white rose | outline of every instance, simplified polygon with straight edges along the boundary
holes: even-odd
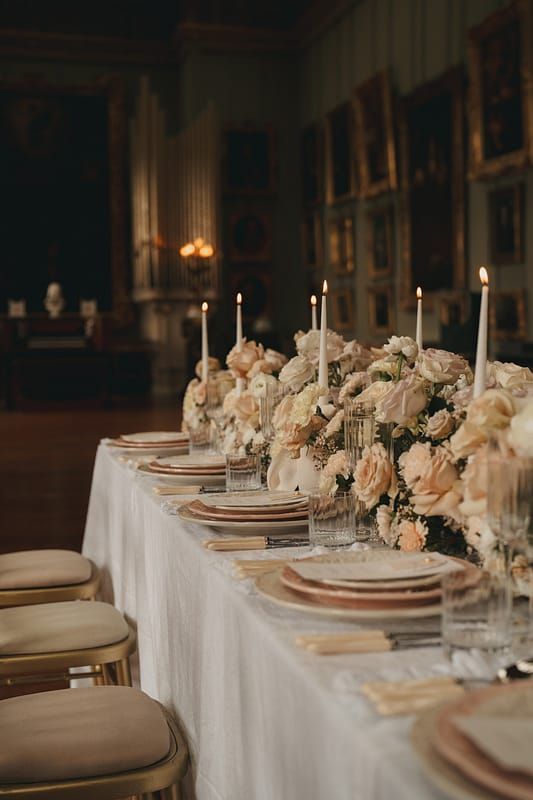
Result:
[[[298,392],[305,384],[314,379],[315,375],[315,369],[312,363],[304,356],[299,355],[292,358],[282,369],[279,375],[279,381],[288,387],[292,392]]]
[[[265,397],[270,393],[274,392],[279,384],[276,378],[269,374],[261,373],[252,378],[249,384],[249,390],[255,398]]]
[[[424,382],[413,374],[393,384],[389,391],[376,403],[376,419],[382,423],[393,422],[399,425],[404,425],[419,414],[427,406],[427,398],[424,386]]]
[[[379,505],[376,510],[376,519],[378,534],[383,541],[390,547],[394,547],[397,541],[399,535],[396,526],[392,525],[393,518],[392,513],[392,509],[386,505]]]
[[[524,457],[533,458],[533,401],[530,400],[511,420],[510,424],[509,439],[509,443],[516,451],[520,455]]]
[[[389,355],[380,359],[374,360],[368,368],[369,375],[383,374],[388,375],[394,378],[397,376],[398,370],[398,358],[392,355]]]
[[[429,348],[422,351],[419,355],[417,363],[420,375],[433,383],[446,384],[455,384],[462,375],[467,375],[470,370],[468,363],[463,357],[448,351],[433,348]]]
[[[372,383],[357,396],[357,401],[363,403],[375,405],[386,396],[388,392],[392,389],[394,383],[387,381],[376,381]]]
[[[441,409],[428,418],[426,430],[428,436],[429,436],[433,439],[442,439],[448,436],[452,432],[454,425],[454,420],[450,413],[445,409]]]
[[[343,404],[346,398],[355,396],[363,389],[369,385],[369,379],[366,372],[356,372],[346,378],[347,379],[340,390],[338,398],[338,403]]]
[[[520,366],[513,363],[504,363],[496,361],[491,366],[491,372],[500,387],[506,389],[511,389],[524,386],[523,384],[533,382],[533,373],[529,368]]]
[[[309,361],[316,366],[319,360],[320,330],[311,330],[298,338],[296,342],[296,347],[298,354],[306,356]],[[338,359],[343,352],[345,345],[343,337],[328,328],[326,340],[327,357],[328,363]]]
[[[283,354],[277,351],[270,348],[266,348],[264,356],[264,360],[271,366],[273,372],[279,372],[282,368],[288,361],[287,357]]]
[[[390,336],[388,343],[382,348],[391,355],[398,355],[402,354],[407,360],[411,361],[415,359],[418,353],[418,345],[412,338],[404,336]]]
[[[218,359],[214,357],[208,357],[208,373],[210,374],[220,370],[220,363]],[[196,364],[195,369],[195,374],[201,381],[202,377],[202,360],[199,360]]]

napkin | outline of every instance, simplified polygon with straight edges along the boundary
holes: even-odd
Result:
[[[333,562],[305,562],[292,567],[301,577],[307,580],[337,580],[356,581],[389,580],[445,574],[463,568],[458,563],[450,560],[439,554],[422,554],[418,557],[406,555],[403,559],[401,553],[385,554],[380,559],[372,560]]]
[[[372,702],[379,713],[387,716],[405,714],[411,714],[449,700],[455,699],[464,693],[464,688],[455,682],[453,678],[446,676],[393,682],[369,682],[361,686],[361,692]]]
[[[464,716],[457,716],[453,718],[453,724],[477,747],[501,767],[507,770],[524,772],[533,777],[532,743],[533,737],[533,718],[519,718],[511,716],[506,717],[502,716],[494,717],[478,714]]]

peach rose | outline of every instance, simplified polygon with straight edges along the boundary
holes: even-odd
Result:
[[[522,387],[525,383],[529,383],[533,382],[533,373],[529,368],[520,366],[516,364],[509,362],[504,363],[496,361],[491,366],[491,373],[501,388],[510,390],[516,388]]]
[[[244,391],[241,395],[236,398],[233,407],[233,412],[237,420],[244,425],[254,427],[258,426],[259,420],[259,406],[256,399],[250,391]]]
[[[356,372],[350,375],[340,390],[338,397],[338,402],[341,406],[347,398],[356,396],[361,391],[369,385],[369,378],[366,372]]]
[[[290,395],[283,398],[275,410],[273,418],[273,425],[276,432],[276,441],[277,445],[289,451],[292,458],[298,458],[301,448],[313,432],[320,429],[324,424],[324,420],[314,415],[310,415],[305,426],[298,425],[293,419],[293,415],[296,396]]]
[[[264,356],[264,360],[272,367],[271,372],[279,372],[282,368],[288,361],[287,357],[283,354],[277,351],[270,348],[266,348]]]
[[[462,500],[458,508],[465,517],[475,517],[480,518],[485,516],[487,507],[488,465],[488,460],[487,445],[483,445],[466,465],[461,477]]]
[[[393,422],[403,426],[419,414],[427,406],[427,398],[423,381],[412,374],[407,377],[393,384],[389,391],[376,404],[376,419],[382,423]]]
[[[411,520],[405,519],[396,526],[396,530],[398,534],[398,542],[400,549],[405,552],[414,552],[421,551],[425,544],[428,532],[427,526],[420,520]]]
[[[328,438],[340,432],[343,427],[344,421],[344,410],[338,410],[325,427],[324,434]]]
[[[207,388],[206,384],[201,381],[194,387],[193,397],[196,404],[201,406],[205,404],[207,399]]]
[[[441,409],[428,418],[426,429],[427,435],[436,440],[445,438],[450,434],[454,426],[454,420],[450,413],[445,409]]]
[[[450,445],[451,451],[455,459],[465,458],[475,452],[481,445],[487,441],[487,437],[481,429],[466,420],[453,435],[450,439]]]
[[[357,398],[358,402],[371,404],[375,406],[382,398],[386,396],[393,386],[392,382],[388,381],[381,381],[379,380],[372,383],[359,394]]]
[[[304,356],[299,355],[292,358],[281,370],[279,374],[279,381],[288,387],[292,392],[298,392],[305,384],[314,379],[315,373],[315,368],[311,362]]]
[[[311,330],[306,333],[296,338],[296,348],[299,355],[304,355],[313,365],[318,366],[319,357],[320,330]],[[327,357],[328,363],[333,361],[339,358],[343,352],[345,346],[345,342],[342,336],[333,331],[328,329],[326,339]]]
[[[381,496],[386,493],[391,484],[392,466],[382,443],[375,443],[369,447],[366,447],[355,468],[353,490],[359,500],[363,502],[368,510],[372,508],[378,503]]]
[[[408,487],[412,493],[410,500],[416,514],[427,516],[448,516],[453,517],[457,515],[457,506],[460,499],[459,493],[455,485],[458,477],[456,469],[451,462],[449,453],[442,447],[435,448],[433,453],[429,444],[415,443],[409,450],[400,456],[399,461],[400,470]]]
[[[419,374],[424,378],[434,383],[445,384],[455,384],[461,375],[466,375],[470,370],[468,363],[464,358],[454,353],[443,350],[433,348],[429,348],[420,352],[417,363]]]
[[[510,424],[509,439],[509,443],[516,451],[520,455],[524,457],[533,458],[533,401],[529,400],[519,412],[512,419]]]
[[[218,359],[214,357],[208,357],[208,373],[210,374],[220,370],[220,363]],[[202,360],[199,360],[196,364],[195,369],[195,373],[197,377],[201,380],[202,376]]]
[[[345,344],[342,354],[337,359],[339,363],[342,377],[356,370],[359,371],[366,370],[372,361],[372,353],[355,340],[353,340]]]
[[[236,377],[245,378],[255,362],[263,358],[264,354],[264,350],[262,345],[258,344],[254,341],[248,341],[244,337],[243,339],[240,351],[236,345],[231,349],[227,356],[226,361],[227,365]]]
[[[516,411],[516,406],[514,401],[512,395],[504,390],[494,389],[488,389],[478,398],[472,401],[467,410],[467,420],[488,434],[494,430],[507,427]]]
[[[392,525],[393,520],[392,509],[387,505],[381,505],[377,507],[376,514],[376,521],[378,534],[383,541],[390,547],[394,547],[398,537],[397,527]]]
[[[258,359],[252,366],[245,377],[249,380],[261,374],[271,374],[273,370],[271,365],[264,359]]]

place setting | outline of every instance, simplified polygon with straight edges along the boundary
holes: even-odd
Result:
[[[190,486],[198,484],[202,486],[222,486],[225,482],[226,471],[224,458],[219,456],[193,453],[174,456],[160,456],[139,466],[139,471],[144,474],[148,474],[163,480],[169,479],[177,486]]]
[[[187,433],[175,431],[145,431],[136,433],[124,434],[106,441],[108,446],[115,449],[119,456],[127,461],[140,464],[148,462],[160,455],[178,455],[187,453],[189,448],[189,437]]]

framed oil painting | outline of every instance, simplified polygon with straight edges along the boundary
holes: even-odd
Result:
[[[352,198],[355,194],[356,186],[355,160],[353,143],[354,135],[353,115],[351,103],[344,103],[333,110],[326,116],[326,192],[328,204],[332,204]]]
[[[533,88],[531,84],[531,38],[532,9],[531,2],[518,0],[490,16],[480,25],[469,31],[468,51],[470,86],[469,119],[470,123],[470,178],[484,178],[523,168],[531,161],[533,141]]]
[[[524,202],[525,186],[523,182],[510,186],[506,186],[492,190],[488,195],[489,211],[489,225],[490,259],[493,264],[507,264],[522,263],[524,259]]]
[[[496,291],[491,293],[490,307],[491,336],[498,341],[508,340],[525,340],[527,336],[526,295],[525,290],[517,290],[513,291]]]
[[[43,81],[0,83],[0,168],[3,189],[0,200],[0,233],[3,243],[0,273],[0,306],[5,306],[9,298],[25,297],[28,313],[42,311],[47,286],[52,282],[61,283],[67,302],[66,311],[77,311],[82,297],[96,297],[100,311],[114,315],[117,320],[125,321],[130,311],[126,261],[125,118],[121,84],[115,80],[103,80],[87,85],[48,84]]]
[[[344,288],[340,289],[335,289],[331,292],[332,314],[333,327],[337,331],[348,331],[353,329],[354,325],[353,296],[353,290],[350,288]]]
[[[306,267],[310,269],[314,269],[320,267],[323,262],[322,225],[321,214],[312,212],[305,215],[302,225],[302,246],[303,260]]]
[[[270,215],[262,211],[247,208],[231,213],[229,223],[229,257],[232,262],[266,262],[271,259],[272,243],[272,223]]]
[[[441,325],[447,327],[463,325],[465,323],[467,314],[467,307],[466,296],[462,293],[455,293],[448,295],[439,296],[439,319]]]
[[[348,275],[353,273],[355,269],[355,254],[354,221],[351,216],[345,216],[337,218],[330,219],[328,225],[329,263],[337,274],[342,275]]]
[[[422,86],[403,101],[400,122],[400,138],[402,169],[402,188],[400,204],[401,251],[402,257],[401,304],[406,311],[416,308],[416,286],[423,287],[425,301],[431,307],[435,293],[462,289],[465,285],[465,222],[463,134],[463,82],[461,68],[454,68],[438,79]]]
[[[394,260],[394,220],[392,204],[375,209],[367,213],[367,253],[368,275],[372,280],[391,276],[393,272]]]
[[[224,132],[223,160],[224,164],[224,188],[227,193],[242,195],[265,195],[273,193],[275,186],[275,148],[274,133],[271,128],[247,128],[238,129],[229,129]]]
[[[324,166],[324,151],[323,128],[316,122],[304,129],[301,136],[301,165],[302,199],[304,206],[315,206],[321,203],[323,198]]]
[[[360,193],[362,197],[370,197],[397,189],[397,176],[391,83],[388,71],[381,71],[357,87],[354,93],[356,143],[357,162],[359,167]]]
[[[393,294],[391,286],[376,286],[368,289],[368,310],[369,330],[371,335],[377,337],[384,337],[389,336],[394,332],[395,320]]]

